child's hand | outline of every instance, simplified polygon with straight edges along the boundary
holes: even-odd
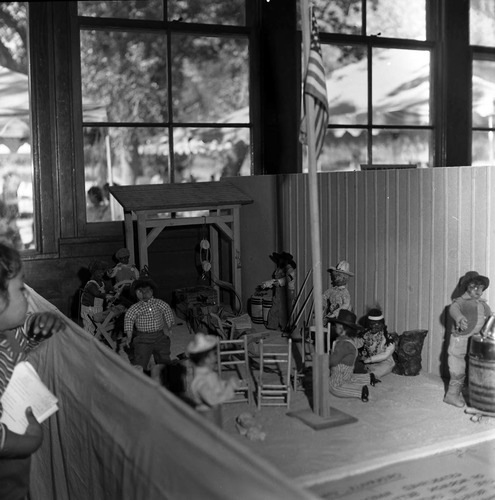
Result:
[[[33,313],[33,318],[30,329],[31,329],[31,337],[37,340],[50,337],[51,335],[60,333],[65,328],[65,324],[61,318],[56,314],[52,312]]]
[[[23,435],[18,434],[8,431],[3,450],[0,451],[0,457],[11,458],[25,458],[29,456],[37,450],[42,445],[43,435],[42,427],[32,412],[32,410],[29,406],[26,410],[26,416],[28,423],[28,427]]]
[[[467,329],[468,325],[467,319],[464,317],[463,317],[458,321],[457,326],[458,330],[463,331]]]

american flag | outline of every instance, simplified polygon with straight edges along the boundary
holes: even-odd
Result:
[[[305,78],[304,89],[304,94],[312,97],[314,101],[315,111],[315,129],[316,157],[318,157],[322,149],[328,122],[329,112],[326,90],[326,81],[316,19],[313,10],[311,10],[311,38],[308,62]],[[300,129],[300,140],[303,144],[307,144],[307,129],[305,116],[303,116]]]

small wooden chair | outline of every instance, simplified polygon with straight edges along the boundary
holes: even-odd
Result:
[[[260,369],[258,379],[257,402],[258,410],[263,406],[286,406],[289,408],[291,396],[291,373],[292,351],[292,340],[289,338],[287,344],[283,344],[265,343],[262,338],[259,343],[260,351]],[[266,381],[267,375],[270,375],[270,382]],[[267,366],[269,369],[269,373],[264,373]],[[272,380],[276,377],[278,381]]]
[[[124,312],[121,307],[113,307],[105,316],[102,321],[98,321],[99,318],[89,315],[88,316],[94,325],[95,329],[95,337],[107,343],[112,349],[112,350],[117,351],[118,346],[116,340],[111,336],[114,332],[116,324],[116,319]]]
[[[219,340],[217,346],[217,365],[218,375],[222,378],[222,373],[227,370],[234,370],[239,378],[240,384],[236,391],[236,396],[226,403],[242,402],[245,401],[251,406],[253,397],[251,383],[251,377],[248,352],[248,340],[245,335],[242,339],[232,340]]]

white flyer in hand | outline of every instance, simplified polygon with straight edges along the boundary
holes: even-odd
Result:
[[[3,408],[3,412],[0,422],[5,423],[10,431],[20,434],[24,434],[28,425],[25,413],[27,407],[31,406],[33,413],[37,420],[41,423],[58,410],[58,400],[46,386],[42,381],[33,366],[28,361],[22,361],[15,366],[12,376],[0,400]]]

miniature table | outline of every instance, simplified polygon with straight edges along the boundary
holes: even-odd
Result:
[[[130,253],[130,262],[135,264],[135,238],[133,221],[137,220],[137,237],[138,259],[140,270],[148,265],[148,248],[165,227],[193,225],[208,225],[210,230],[211,266],[212,273],[219,270],[219,249],[218,238],[214,237],[214,231],[223,233],[230,241],[232,246],[231,258],[232,278],[232,285],[239,298],[241,294],[240,233],[239,221],[240,217],[240,206],[254,202],[232,183],[223,180],[219,182],[210,182],[124,186],[110,186],[109,191],[124,209],[125,234],[126,246]],[[196,211],[205,211],[205,216],[197,216]]]

